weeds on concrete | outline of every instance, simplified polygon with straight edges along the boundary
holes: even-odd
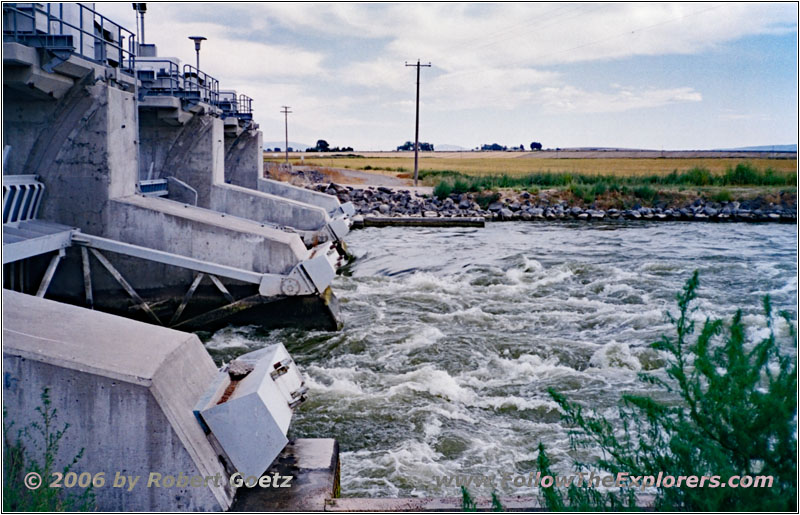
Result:
[[[93,511],[95,507],[95,497],[91,486],[78,493],[71,493],[80,488],[51,488],[49,485],[53,476],[61,439],[69,428],[69,424],[64,424],[63,429],[57,429],[57,410],[53,408],[48,388],[44,388],[41,395],[42,405],[35,408],[41,419],[33,422],[26,427],[16,430],[16,440],[12,441],[11,436],[15,425],[13,421],[7,423],[7,410],[3,408],[3,511],[51,511]],[[31,490],[25,486],[25,476],[31,473],[37,473],[41,479],[41,486]],[[61,471],[65,476],[82,457],[84,450],[82,449]],[[24,441],[32,442],[31,447],[26,447]]]

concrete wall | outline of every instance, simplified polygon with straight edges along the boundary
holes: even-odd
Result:
[[[134,194],[137,175],[136,159],[137,139],[134,95],[103,82],[92,83],[88,76],[86,81],[78,82],[61,100],[37,100],[17,95],[4,95],[3,132],[3,144],[12,146],[6,172],[12,174],[37,174],[46,188],[39,217],[74,226],[92,234],[103,234],[109,225],[108,198]]]
[[[269,179],[259,178],[257,182],[257,189],[262,192],[320,207],[324,209],[329,213],[337,208],[341,205],[337,197],[319,192],[306,189],[283,182]]]
[[[213,183],[224,183],[224,126],[223,121],[208,114],[196,114],[186,124],[178,126],[168,125],[158,119],[154,112],[142,111],[140,118],[140,135],[141,141],[139,169],[142,177],[146,178],[152,162],[154,178],[164,178],[173,176],[185,182],[198,191],[198,206],[210,206],[210,191]]]
[[[9,412],[5,421],[20,429],[42,419],[35,409],[42,404],[41,395],[44,388],[49,388],[53,408],[57,410],[56,430],[70,424],[60,443],[55,470],[60,470],[83,449],[83,456],[72,469],[77,472],[105,472],[106,486],[94,489],[97,505],[101,511],[219,511],[229,508],[233,496],[230,487],[168,488],[145,487],[150,472],[172,475],[226,476],[223,466],[192,413],[195,404],[216,375],[216,367],[196,336],[129,320],[119,317],[4,290],[3,361],[4,378],[3,407]],[[132,492],[111,486],[116,472],[141,478]],[[24,442],[29,449],[34,449],[36,432],[32,431]]]
[[[326,211],[322,208],[277,196],[237,186],[226,184],[213,186],[211,193],[211,208],[228,214],[253,220],[287,226],[300,230],[317,231],[323,229],[330,219]]]
[[[257,189],[257,179],[263,175],[263,132],[256,130],[248,130],[243,132],[237,137],[225,135],[225,157],[224,168],[225,182],[254,190]]]
[[[266,227],[259,223],[200,208],[185,205],[165,199],[133,196],[113,201],[113,225],[108,237],[123,241],[226,265],[264,273],[286,273],[310,254],[298,235]]]
[[[140,119],[142,137],[139,169],[144,178],[153,162],[153,177],[175,176],[198,191],[198,206],[259,222],[290,227],[303,231],[319,231],[330,221],[325,210],[282,197],[260,193],[255,190],[263,162],[261,147],[262,136],[260,131],[245,131],[237,138],[224,138],[224,125],[222,120],[206,115],[196,115],[183,126],[172,126],[160,121],[153,112],[144,111]]]

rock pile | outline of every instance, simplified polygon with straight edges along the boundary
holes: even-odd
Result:
[[[311,189],[337,196],[341,202],[352,202],[358,215],[375,216],[469,217],[482,216],[488,221],[543,220],[575,219],[580,220],[624,219],[629,220],[684,220],[709,221],[796,222],[796,203],[782,202],[778,204],[759,198],[744,201],[714,202],[699,197],[687,205],[679,206],[658,205],[650,207],[636,205],[629,209],[609,209],[605,210],[568,205],[566,201],[551,199],[545,192],[534,195],[527,192],[499,199],[487,205],[485,209],[478,204],[476,194],[469,193],[453,194],[442,200],[432,196],[384,187],[357,188],[330,183],[314,185]]]

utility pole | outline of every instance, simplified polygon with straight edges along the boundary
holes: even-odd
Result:
[[[293,113],[289,110],[291,106],[282,106],[283,108],[281,112],[285,115],[285,161],[288,166],[289,161],[288,156],[288,114]]]
[[[431,67],[431,63],[425,64],[420,64],[419,58],[416,64],[411,64],[405,63],[406,67],[412,66],[417,68],[416,95],[416,120],[414,156],[414,185],[416,188],[418,181],[418,164],[419,142],[419,107],[420,85],[420,67]]]

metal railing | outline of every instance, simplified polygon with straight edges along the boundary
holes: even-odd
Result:
[[[126,73],[133,73],[136,55],[136,37],[134,33],[110,20],[93,9],[82,4],[62,3],[24,3],[3,4],[3,27],[4,41],[12,40],[23,44],[57,50],[69,50],[88,60],[119,68]]]
[[[183,89],[184,80],[180,73],[179,65],[172,61],[164,59],[139,58],[137,61],[137,78],[142,82],[142,86],[148,90],[149,95],[151,91],[155,94],[167,94],[171,96],[177,96],[177,93]],[[148,68],[152,65],[152,69]]]
[[[35,175],[3,175],[2,179],[3,191],[3,223],[13,223],[35,219],[38,213],[45,187],[41,182],[37,181]]]
[[[238,101],[237,96],[235,91],[220,91],[218,106],[222,110],[224,115],[235,115],[238,110]]]
[[[220,104],[219,80],[202,71],[198,71],[195,67],[187,64],[183,66],[183,73],[178,64],[168,59],[140,58],[137,61],[136,77],[141,81],[143,87],[146,91],[146,95],[166,95],[178,97],[191,101],[197,101],[216,105]]]
[[[250,97],[240,93],[238,103],[238,113],[242,115],[249,115],[252,117],[253,110],[252,107],[252,103],[253,99]]]
[[[243,94],[238,95],[235,91],[229,90],[220,92],[218,105],[222,110],[225,115],[238,117],[247,120],[252,120],[252,98]]]
[[[219,101],[219,81],[215,78],[189,64],[183,65],[183,85],[184,93],[188,98],[192,99],[196,96],[201,101],[216,105]]]

